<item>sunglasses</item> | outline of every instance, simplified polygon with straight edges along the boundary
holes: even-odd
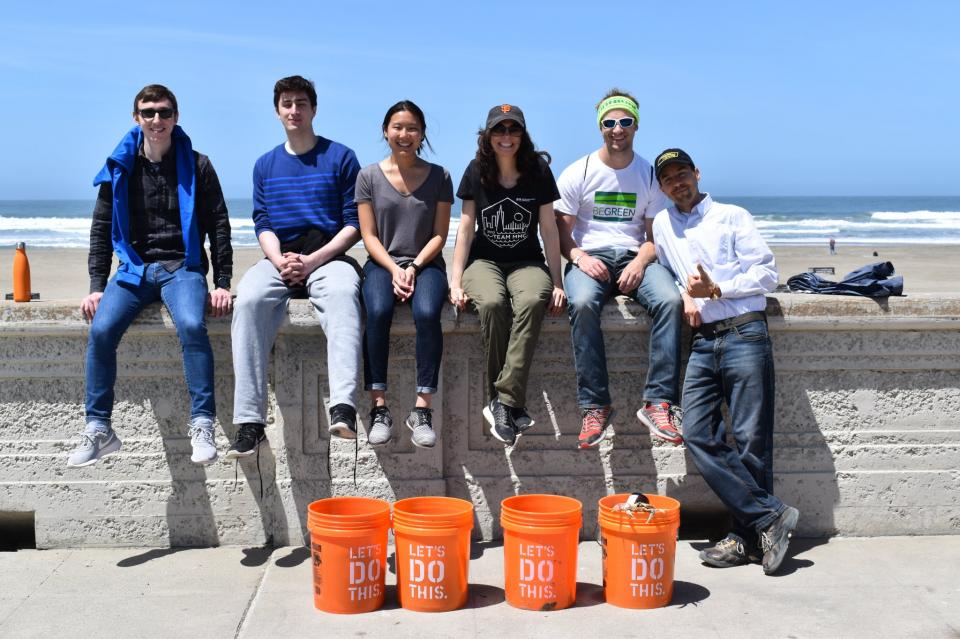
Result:
[[[175,112],[173,108],[162,108],[160,109],[148,108],[138,110],[139,115],[147,120],[152,120],[155,115],[159,115],[164,120],[172,118]]]
[[[618,124],[625,129],[633,126],[636,120],[632,117],[625,117],[618,119],[605,119],[601,121],[601,126],[605,129],[613,129]]]
[[[494,126],[490,130],[492,135],[500,135],[519,136],[523,133],[523,128],[519,126],[506,126],[502,123]]]

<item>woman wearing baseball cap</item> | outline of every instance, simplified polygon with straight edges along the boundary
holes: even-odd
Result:
[[[483,336],[488,402],[483,411],[492,435],[509,446],[515,443],[517,435],[534,425],[525,408],[529,369],[539,337],[544,313],[561,314],[566,302],[562,284],[559,241],[552,203],[560,197],[549,164],[549,155],[535,150],[520,108],[505,103],[491,108],[484,127],[478,134],[478,148],[461,181],[457,194],[463,201],[460,224],[454,253],[449,300],[462,311],[470,301],[479,314]]]

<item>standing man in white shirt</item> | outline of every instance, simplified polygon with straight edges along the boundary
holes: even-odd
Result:
[[[675,204],[657,215],[652,228],[659,261],[671,269],[684,290],[684,318],[693,330],[693,340],[683,388],[684,441],[705,481],[731,512],[735,525],[725,539],[699,553],[702,561],[716,567],[730,567],[758,561],[761,550],[763,571],[770,575],[780,567],[800,513],[773,495],[774,365],[766,318],[766,295],[777,286],[778,274],[773,254],[758,231],[749,212],[740,207],[714,202],[708,194],[699,192],[700,173],[687,153],[676,148],[663,151],[654,162],[659,187]],[[729,422],[724,424],[720,409],[724,401],[729,409]],[[726,429],[731,429],[736,449],[725,443]]]
[[[655,183],[653,166],[633,151],[633,140],[638,128],[638,105],[635,98],[625,91],[612,88],[597,106],[597,125],[604,141],[598,150],[574,162],[563,171],[557,183],[561,198],[555,202],[562,254],[569,260],[563,283],[567,294],[582,424],[578,447],[585,450],[600,443],[613,415],[605,348],[600,318],[604,302],[616,295],[626,295],[640,303],[651,317],[648,374],[637,416],[655,436],[678,445],[681,441],[678,410],[680,377],[680,333],[682,326],[682,301],[669,271],[657,262],[651,235],[652,218],[669,204]]]

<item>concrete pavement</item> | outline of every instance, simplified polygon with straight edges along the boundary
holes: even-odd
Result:
[[[313,608],[309,554],[305,548],[106,549],[0,552],[0,637],[22,639],[37,637],[192,637],[203,638],[318,637],[463,638],[662,637],[960,637],[960,536],[795,540],[779,576],[767,577],[757,565],[721,570],[703,566],[696,557],[702,542],[680,541],[677,546],[674,601],[666,608],[643,611],[618,609],[603,602],[600,548],[593,542],[580,544],[577,606],[563,611],[535,612],[513,609],[504,601],[501,545],[475,543],[470,568],[470,600],[466,609],[442,614],[413,613],[396,607],[395,575],[387,574],[387,604],[377,612],[353,616],[324,614]]]

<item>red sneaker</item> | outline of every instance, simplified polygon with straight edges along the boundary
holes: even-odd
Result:
[[[637,413],[638,420],[645,424],[653,435],[668,442],[675,444],[682,444],[682,437],[680,431],[680,410],[666,402],[654,404],[648,401]]]
[[[606,428],[609,424],[614,412],[611,406],[597,408],[591,408],[583,409],[582,426],[579,436],[578,449],[586,449],[598,445],[605,435]]]

